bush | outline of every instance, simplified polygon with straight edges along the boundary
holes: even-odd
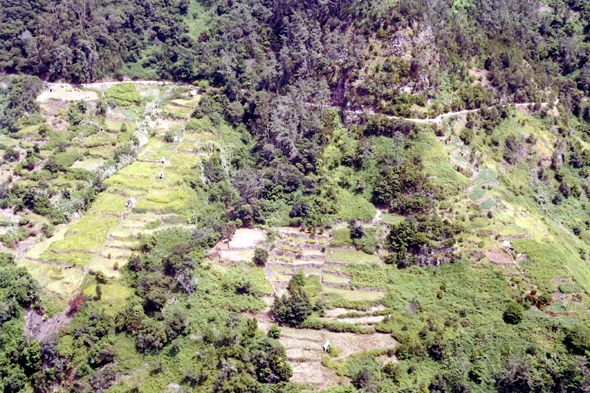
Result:
[[[174,142],[174,140],[175,134],[173,132],[169,131],[164,135],[164,141],[168,143],[170,143]]]
[[[579,355],[583,355],[590,350],[590,330],[587,326],[583,325],[578,325],[573,327],[568,331],[564,340],[564,343],[570,352]]]
[[[105,272],[99,271],[97,272],[96,273],[96,281],[100,284],[106,284],[108,281],[108,279],[104,273]]]
[[[312,313],[312,306],[306,293],[300,288],[296,288],[290,296],[276,297],[272,307],[272,311],[280,322],[295,326],[301,325]]]
[[[5,161],[12,162],[16,161],[20,158],[20,154],[18,151],[11,148],[6,148],[3,156]]]
[[[137,91],[136,86],[132,83],[120,83],[114,85],[106,90],[105,93],[106,97],[115,100],[118,106],[126,106],[137,105],[141,104],[141,97]]]
[[[332,238],[329,244],[333,247],[346,247],[354,245],[351,238],[350,228],[340,228],[332,230]]]
[[[503,318],[506,323],[516,325],[522,321],[524,315],[524,311],[522,305],[518,304],[518,303],[514,301],[509,303],[504,313]]]
[[[358,239],[362,238],[364,234],[364,230],[362,226],[363,225],[358,224],[356,220],[357,219],[351,219],[349,222],[350,233],[350,237],[353,239]]]
[[[277,324],[273,324],[270,328],[267,334],[268,337],[271,338],[275,339],[279,339],[281,334],[281,329]]]
[[[256,248],[254,253],[253,262],[255,264],[258,266],[265,266],[268,260],[269,254],[268,250],[260,248]]]

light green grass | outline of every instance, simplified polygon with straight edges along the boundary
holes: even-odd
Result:
[[[81,219],[69,226],[68,230],[63,240],[56,241],[50,245],[50,250],[55,251],[74,251],[97,252],[103,244],[107,237],[109,230],[115,226],[119,222],[119,218],[115,217],[84,216]]]
[[[355,290],[348,290],[330,287],[323,287],[323,291],[326,296],[332,301],[339,299],[343,299],[349,301],[376,301],[383,298],[385,295],[384,293],[378,292]]]
[[[41,259],[45,261],[57,262],[66,265],[82,267],[86,265],[91,261],[94,256],[93,254],[71,251],[59,253],[56,253],[51,250],[47,250],[41,254]]]
[[[380,258],[376,255],[370,255],[360,251],[348,250],[344,251],[332,251],[328,253],[328,262],[339,262],[351,264],[365,264],[380,263]]]
[[[357,219],[367,221],[371,220],[375,216],[376,210],[372,204],[360,195],[356,195],[346,190],[341,189],[337,191],[336,200],[336,209],[341,220],[348,221],[352,219]]]
[[[71,167],[71,168],[76,169],[84,169],[89,171],[93,171],[100,165],[105,162],[105,160],[101,158],[85,158],[84,160],[80,160],[75,162]]]
[[[68,296],[76,292],[78,286],[83,276],[82,270],[75,268],[66,269],[62,267],[54,265],[42,263],[25,258],[24,258],[17,263],[26,267],[29,272],[43,287],[52,292],[62,295]]]
[[[111,213],[112,214],[122,214],[126,211],[125,204],[129,199],[118,194],[114,194],[107,192],[102,192],[96,199],[93,203],[91,208],[89,209],[88,214],[93,215],[98,215]]]
[[[143,177],[139,178],[134,178],[123,176],[119,174],[116,174],[105,180],[104,184],[109,189],[113,187],[124,192],[128,191],[131,195],[133,191],[137,191],[146,192],[150,189],[152,178]]]

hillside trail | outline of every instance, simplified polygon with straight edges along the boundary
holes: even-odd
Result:
[[[380,115],[390,119],[398,119],[416,123],[429,124],[441,124],[443,119],[448,117],[459,116],[480,111],[484,108],[478,108],[474,109],[470,109],[451,112],[444,113],[434,118],[428,118],[424,119],[416,118],[409,118],[392,115],[387,115],[382,113],[376,112],[372,109],[364,110],[349,110],[343,109],[343,112],[360,115],[361,114],[368,114],[372,116],[376,115]],[[498,104],[504,106],[509,105],[513,105],[518,108],[521,107],[527,107],[535,105],[537,102],[525,102],[523,103],[510,103]],[[541,107],[549,106],[549,102],[541,102]],[[328,106],[324,108],[341,109],[343,108],[332,106]],[[552,105],[556,105],[559,103],[559,99],[555,99]],[[486,108],[489,110],[496,106],[490,106]]]
[[[434,118],[428,118],[424,119],[418,118],[411,118],[385,114],[377,112],[372,109],[360,110],[348,110],[338,106],[320,105],[313,103],[306,103],[307,105],[318,106],[322,108],[336,109],[341,110],[346,113],[357,114],[368,114],[372,116],[377,115],[381,115],[391,119],[398,119],[420,124],[441,124],[443,119],[449,117],[458,116],[481,111],[483,108],[468,109],[445,113],[441,114]],[[185,82],[162,80],[124,80],[122,81],[108,81],[87,83],[77,84],[53,82],[44,82],[48,88],[80,88],[97,89],[106,88],[121,83],[131,83],[143,85],[149,85],[169,83],[200,88],[197,85]],[[536,104],[536,102],[526,102],[522,103],[506,103],[498,105],[515,105],[515,107],[528,107]],[[549,105],[549,102],[541,102],[542,107]],[[557,105],[560,99],[555,99],[552,105]],[[486,109],[494,108],[492,105]]]

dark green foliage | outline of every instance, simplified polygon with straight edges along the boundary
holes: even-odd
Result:
[[[355,374],[352,378],[352,383],[356,388],[368,393],[372,393],[379,392],[380,390],[377,377],[376,378],[375,372],[367,368],[363,368]]]
[[[290,295],[285,295],[281,297],[276,297],[272,307],[272,311],[279,321],[286,324],[296,326],[300,325],[312,314],[312,306],[307,295],[304,290],[300,288],[291,291]]]
[[[12,148],[6,148],[3,156],[4,160],[11,162],[17,161],[20,157],[20,153]]]
[[[395,363],[391,362],[385,364],[382,370],[382,372],[385,376],[393,381],[397,384],[401,381],[401,370],[399,365]]]
[[[254,252],[253,262],[258,266],[265,266],[268,260],[269,254],[268,250],[260,248],[256,248]]]
[[[289,290],[291,291],[295,291],[305,286],[306,281],[306,277],[304,272],[302,271],[304,270],[298,270],[291,278],[290,282],[289,283]]]
[[[353,239],[358,239],[362,238],[364,234],[364,230],[362,226],[355,221],[354,219],[349,222],[350,233],[350,237]]]
[[[162,324],[150,319],[147,319],[141,323],[137,332],[136,341],[137,347],[140,351],[145,352],[153,351],[161,349],[167,342],[167,338],[164,327]]]
[[[583,325],[576,325],[568,330],[565,337],[564,342],[570,352],[580,355],[586,355],[590,349],[590,330],[587,326]]]
[[[506,323],[515,325],[518,324],[522,321],[524,315],[524,311],[522,305],[512,300],[508,305],[505,310],[503,316],[504,320]]]
[[[24,321],[23,314],[26,308],[39,306],[39,291],[37,285],[24,268],[15,266],[12,254],[0,253],[0,359],[5,359],[0,364],[0,386],[4,386],[4,391],[15,392],[23,388],[30,376],[40,370],[43,361],[42,346],[37,340],[29,340],[24,334]]]
[[[543,370],[537,367],[532,363],[531,358],[527,356],[523,357],[512,356],[504,361],[503,369],[495,375],[496,386],[499,391],[510,392],[518,391],[525,392],[530,392],[543,391],[546,383],[544,379]]]
[[[173,132],[169,131],[164,135],[164,141],[168,143],[172,143],[174,140],[174,136],[175,136]]]
[[[267,334],[268,337],[275,339],[279,339],[281,334],[281,330],[279,326],[275,324],[273,324],[270,328]]]
[[[12,133],[16,132],[20,130],[19,120],[26,114],[32,114],[37,112],[38,108],[36,98],[43,86],[41,81],[38,77],[20,76],[16,76],[7,79],[8,88],[0,88],[0,130]]]

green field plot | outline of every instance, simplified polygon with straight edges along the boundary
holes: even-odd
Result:
[[[152,138],[139,155],[138,157],[140,160],[144,160],[159,161],[163,157],[169,157],[174,150],[174,146],[173,145],[154,138]]]
[[[118,175],[122,176],[126,176],[136,178],[150,178],[155,177],[157,173],[161,167],[161,164],[157,163],[141,162],[135,162],[118,172]]]
[[[406,217],[399,215],[387,213],[381,215],[381,220],[383,223],[395,225],[405,220]]]
[[[337,262],[351,264],[365,264],[380,263],[380,258],[376,255],[370,255],[360,251],[350,250],[343,251],[329,251],[327,255],[327,260],[330,262]]]
[[[84,275],[83,271],[78,268],[67,268],[51,264],[43,263],[32,260],[31,259],[23,258],[19,263],[26,267],[31,275],[42,285],[50,291],[62,295],[69,296],[75,293]]]
[[[470,194],[471,199],[475,201],[479,201],[481,199],[485,196],[486,192],[482,187],[476,187],[473,191],[471,195]]]
[[[177,118],[188,119],[194,110],[191,108],[186,108],[173,105],[169,104],[170,105],[166,105],[164,109],[175,117]]]
[[[349,283],[349,279],[344,276],[340,276],[328,274],[323,273],[322,278],[323,282],[326,282],[340,284],[347,284]]]
[[[174,212],[181,213],[186,210],[191,199],[191,194],[196,195],[193,191],[184,187],[176,187],[172,189],[168,188],[164,188],[160,190],[153,190],[146,198],[139,201],[136,206],[138,210],[145,210],[165,213],[166,212],[172,213]]]
[[[93,171],[99,166],[105,162],[105,160],[101,158],[90,158],[88,157],[83,160],[76,161],[71,167],[73,169],[84,169],[92,172]]]
[[[81,251],[94,253],[98,251],[105,241],[109,232],[120,220],[116,217],[85,216],[73,224],[70,225],[63,239],[55,242],[50,245],[50,250],[55,252],[72,251]]]
[[[126,249],[114,248],[107,245],[102,249],[100,254],[102,258],[111,259],[115,262],[115,260],[119,260],[119,263],[126,263],[133,253],[133,251]]]
[[[108,159],[112,159],[114,155],[115,147],[108,145],[104,146],[100,146],[91,148],[81,149],[81,150],[85,155],[87,151],[88,156],[96,158],[100,158],[108,160]]]
[[[93,203],[88,213],[92,215],[111,214],[122,214],[126,211],[125,205],[128,200],[129,199],[120,195],[105,192],[100,194]]]
[[[176,104],[185,106],[194,107],[199,103],[201,96],[199,95],[196,96],[191,98],[181,99],[175,99],[171,101],[171,102]]]
[[[87,138],[82,142],[81,146],[87,148],[92,148],[100,146],[111,145],[115,144],[117,140],[116,136],[106,133],[101,133],[99,134],[93,135]]]
[[[492,208],[497,205],[496,201],[495,200],[491,198],[487,198],[484,202],[480,204],[480,207],[485,210],[488,210]]]
[[[45,250],[41,255],[41,259],[44,261],[54,262],[58,263],[62,265],[83,267],[91,261],[95,254],[85,252],[71,251],[67,251],[55,252],[51,250]]]
[[[493,171],[486,166],[487,165],[482,165],[479,170],[478,177],[477,177],[475,182],[476,186],[480,186],[484,184],[493,184],[497,183],[497,179]]]
[[[195,168],[198,162],[198,158],[193,154],[188,153],[178,152],[171,157],[167,164],[167,166],[171,167],[180,172],[185,172],[191,170]]]
[[[112,257],[109,259],[104,257],[96,256],[90,260],[85,268],[86,268],[95,272],[101,271],[107,277],[110,279],[117,279],[121,277],[121,270],[127,263],[127,259],[117,259]]]
[[[105,186],[110,189],[112,187],[114,192],[115,190],[132,195],[136,195],[147,192],[150,188],[151,183],[153,179],[146,177],[130,178],[132,177],[123,176],[119,174],[116,174],[104,181]]]
[[[337,288],[329,287],[323,287],[322,291],[329,301],[334,302],[335,300],[342,299],[348,301],[377,301],[385,297],[386,293],[379,292],[356,290],[349,290]]]

